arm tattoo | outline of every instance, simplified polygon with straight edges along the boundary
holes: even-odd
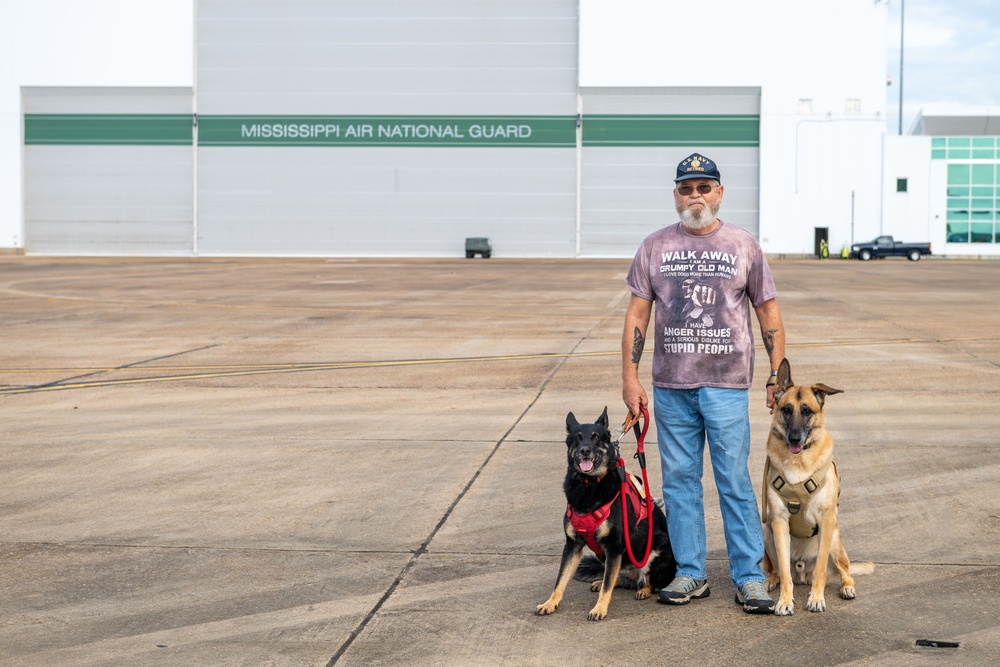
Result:
[[[632,356],[631,360],[634,365],[638,366],[640,360],[643,352],[645,339],[639,328],[635,327],[634,332],[634,336],[632,350]]]
[[[765,333],[763,342],[766,350],[769,356],[773,353],[774,345],[774,335],[780,330],[776,329],[770,329]]]

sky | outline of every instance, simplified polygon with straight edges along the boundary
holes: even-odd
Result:
[[[899,128],[900,62],[900,12],[903,8],[902,38],[903,52],[902,92],[903,96],[902,132],[906,134],[920,108],[947,109],[956,105],[993,107],[993,113],[1000,113],[1000,3],[996,0],[889,0],[887,74],[892,83],[887,88],[887,123],[890,133],[897,133]]]

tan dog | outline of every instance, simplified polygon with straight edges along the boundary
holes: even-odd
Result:
[[[840,597],[854,600],[856,592],[852,574],[867,574],[873,571],[874,563],[850,563],[841,539],[838,522],[837,508],[840,492],[840,478],[832,459],[833,440],[825,428],[824,404],[826,397],[843,392],[819,383],[810,387],[794,385],[790,373],[790,366],[786,358],[781,364],[778,372],[772,423],[767,444],[767,459],[762,497],[765,547],[763,563],[768,591],[780,585],[780,595],[775,607],[775,615],[790,615],[794,613],[793,583],[812,584],[806,607],[809,611],[819,612],[827,610],[824,593],[831,556],[841,579]]]

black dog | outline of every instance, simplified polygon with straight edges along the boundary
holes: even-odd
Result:
[[[631,549],[637,560],[646,553],[649,519],[638,520],[645,505],[652,513],[652,551],[644,568],[636,570],[625,553],[621,494],[622,482],[617,470],[619,457],[618,446],[612,441],[606,408],[595,424],[580,424],[571,411],[567,416],[568,469],[563,486],[569,504],[563,521],[566,538],[556,585],[548,600],[536,608],[536,615],[554,614],[563,596],[566,586],[583,562],[583,569],[596,576],[603,568],[603,578],[593,582],[591,589],[599,592],[598,602],[588,615],[590,621],[606,618],[613,588],[623,584],[622,577],[637,589],[635,599],[646,599],[673,579],[676,568],[668,537],[665,514],[652,500],[646,500],[641,482],[629,474],[628,524]],[[589,546],[599,557],[582,559],[584,545]]]

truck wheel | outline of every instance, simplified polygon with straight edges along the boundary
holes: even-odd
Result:
[[[475,252],[471,251],[466,251],[466,258],[474,258],[475,256]]]
[[[872,257],[871,251],[867,249],[862,249],[859,254],[859,259],[862,261],[869,261]]]
[[[908,255],[908,259],[912,261],[918,261],[921,259],[921,255],[919,251],[914,249],[914,250],[909,251]]]

